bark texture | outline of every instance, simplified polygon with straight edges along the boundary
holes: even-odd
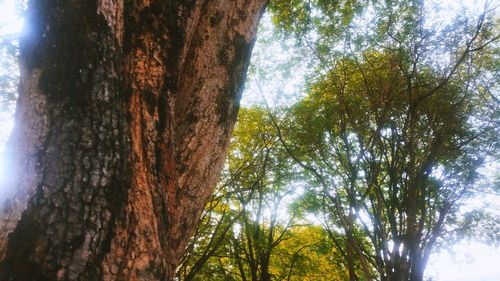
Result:
[[[12,180],[3,188],[0,233],[0,280],[172,280],[177,266],[204,206],[214,187],[223,162],[231,131],[237,115],[239,101],[258,22],[265,6],[265,0],[201,1],[46,0],[30,2],[26,28],[21,40],[21,80],[15,128],[8,147],[11,154]]]

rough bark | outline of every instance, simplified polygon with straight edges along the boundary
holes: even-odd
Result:
[[[81,0],[65,1],[31,1],[27,18],[27,26],[21,40],[21,80],[15,128],[8,147],[11,154],[12,179],[3,190],[10,190],[2,195],[0,250],[1,257],[0,280],[171,280],[205,203],[215,186],[238,110],[238,105],[258,22],[265,6],[265,0],[209,1],[165,1]]]

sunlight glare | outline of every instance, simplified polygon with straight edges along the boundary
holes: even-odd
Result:
[[[22,17],[21,19],[16,5],[16,1],[0,1],[0,36],[2,35],[15,34],[20,32],[23,22]]]
[[[482,243],[470,241],[464,241],[452,247],[451,251],[442,250],[433,254],[429,262],[427,273],[427,277],[432,280],[447,281],[467,281],[471,280],[480,281],[496,281],[500,280],[500,270],[498,266],[498,261],[500,261],[500,248],[487,245]]]

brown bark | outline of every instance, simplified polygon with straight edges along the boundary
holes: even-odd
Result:
[[[15,128],[8,147],[12,156],[13,179],[5,189],[12,190],[2,200],[0,251],[3,259],[0,269],[0,280],[171,280],[185,247],[216,182],[238,109],[238,104],[258,22],[265,6],[265,0],[211,1],[133,1],[113,0],[85,1],[81,0],[63,1],[47,0],[30,2],[26,31],[21,40],[21,82]]]

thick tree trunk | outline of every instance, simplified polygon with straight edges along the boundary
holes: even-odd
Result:
[[[238,104],[258,22],[265,6],[265,0],[162,1],[84,0],[62,1],[30,1],[26,30],[21,40],[21,81],[15,128],[8,147],[11,154],[12,179],[3,189],[0,246],[1,259],[0,280],[171,280],[204,205],[214,187],[223,162],[230,135],[238,110]]]

